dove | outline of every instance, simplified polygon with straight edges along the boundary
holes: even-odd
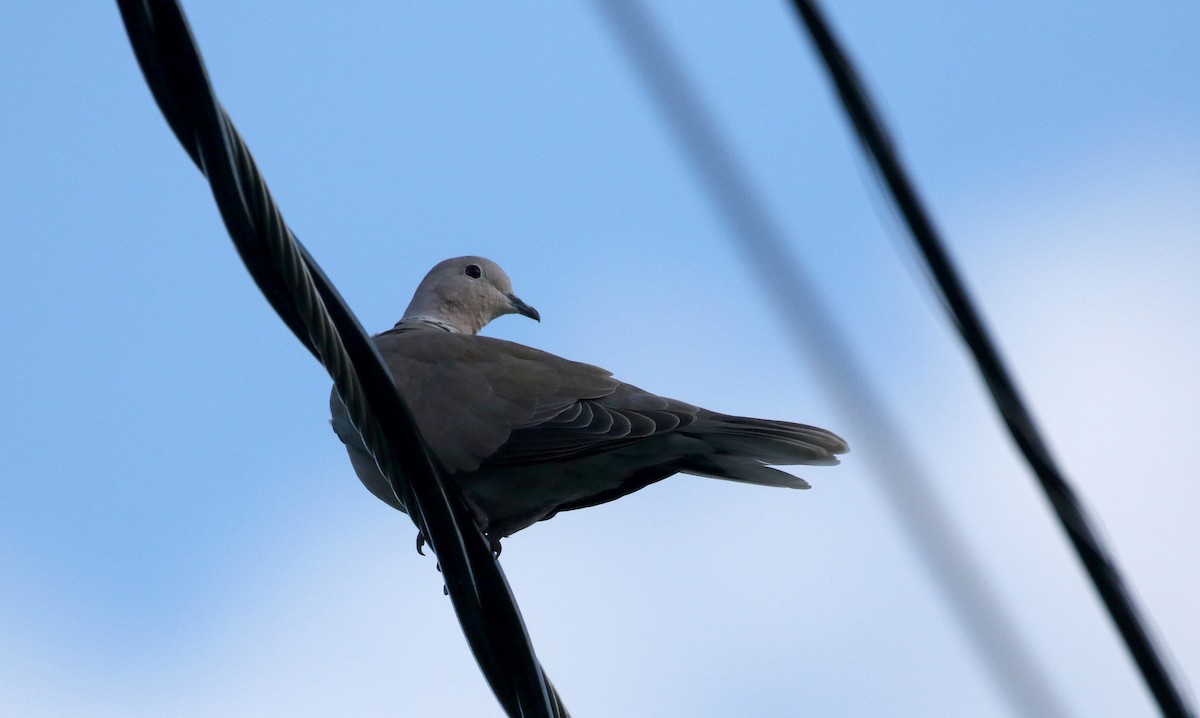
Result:
[[[657,395],[615,379],[609,371],[512,342],[477,334],[492,319],[514,313],[540,321],[539,312],[514,295],[510,278],[495,262],[474,255],[439,262],[422,280],[404,314],[394,328],[372,337],[433,456],[444,469],[444,476],[461,492],[478,526],[498,550],[499,540],[560,512],[609,502],[677,473],[776,487],[809,488],[807,481],[770,465],[835,465],[849,446],[829,430],[797,423],[727,415]],[[345,445],[355,472],[370,492],[389,505],[407,513],[352,424],[335,391],[330,400],[333,430]]]

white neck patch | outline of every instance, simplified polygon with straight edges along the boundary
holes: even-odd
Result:
[[[411,325],[420,324],[452,333],[462,333],[459,329],[446,321],[425,315],[416,315],[414,316],[406,316],[396,324],[394,328],[404,328],[409,327],[414,328],[419,328]]]

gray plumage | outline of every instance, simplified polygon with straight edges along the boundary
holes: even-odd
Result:
[[[827,430],[795,423],[724,415],[651,393],[613,378],[608,371],[507,341],[475,335],[493,318],[513,312],[540,319],[536,311],[513,295],[510,280],[497,264],[480,257],[460,257],[437,264],[420,284],[401,322],[374,339],[433,454],[463,493],[481,529],[496,540],[560,512],[610,501],[678,472],[769,486],[809,488],[804,480],[766,465],[837,465],[835,455],[849,450],[845,442]],[[373,495],[404,512],[352,425],[337,394],[330,397],[334,431],[345,444],[356,472]]]

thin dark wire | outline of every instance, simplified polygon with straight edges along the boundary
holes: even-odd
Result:
[[[182,10],[174,0],[117,0],[130,40],[154,97],[180,143],[209,180],[226,226],[251,274],[277,312],[301,342],[325,365],[365,442],[387,477],[403,476],[408,480],[390,483],[437,554],[448,591],[466,637],[496,697],[510,716],[568,716],[536,658],[506,579],[458,495],[447,490],[411,416],[373,344],[334,287],[286,225],[240,135],[215,98]]]
[[[639,3],[626,0],[596,0],[602,16],[629,57],[720,214],[749,261],[797,351],[814,359],[836,406],[843,414],[847,425],[858,428],[867,439],[855,446],[874,466],[874,473],[908,534],[998,688],[1015,713],[1030,716],[1060,716],[1066,714],[995,598],[983,575],[977,570],[925,478],[915,453],[905,444],[897,421],[888,412],[848,344],[816,294],[799,260],[789,249],[785,233],[755,191],[748,176],[652,20]]]
[[[1029,463],[1092,580],[1164,716],[1185,717],[1194,714],[1172,678],[1149,633],[1113,559],[1074,492],[1054,460],[946,252],[942,242],[886,135],[884,128],[852,66],[814,2],[810,0],[793,0],[793,4],[803,21],[826,66],[862,144],[886,182],[931,273],[931,281],[972,354],[1011,435]]]

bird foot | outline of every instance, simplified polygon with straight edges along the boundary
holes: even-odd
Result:
[[[485,532],[484,534],[494,558],[498,558],[500,556],[502,549],[500,537],[495,537]],[[416,549],[419,554],[425,556],[423,548],[428,542],[423,532],[419,530],[416,537]]]

